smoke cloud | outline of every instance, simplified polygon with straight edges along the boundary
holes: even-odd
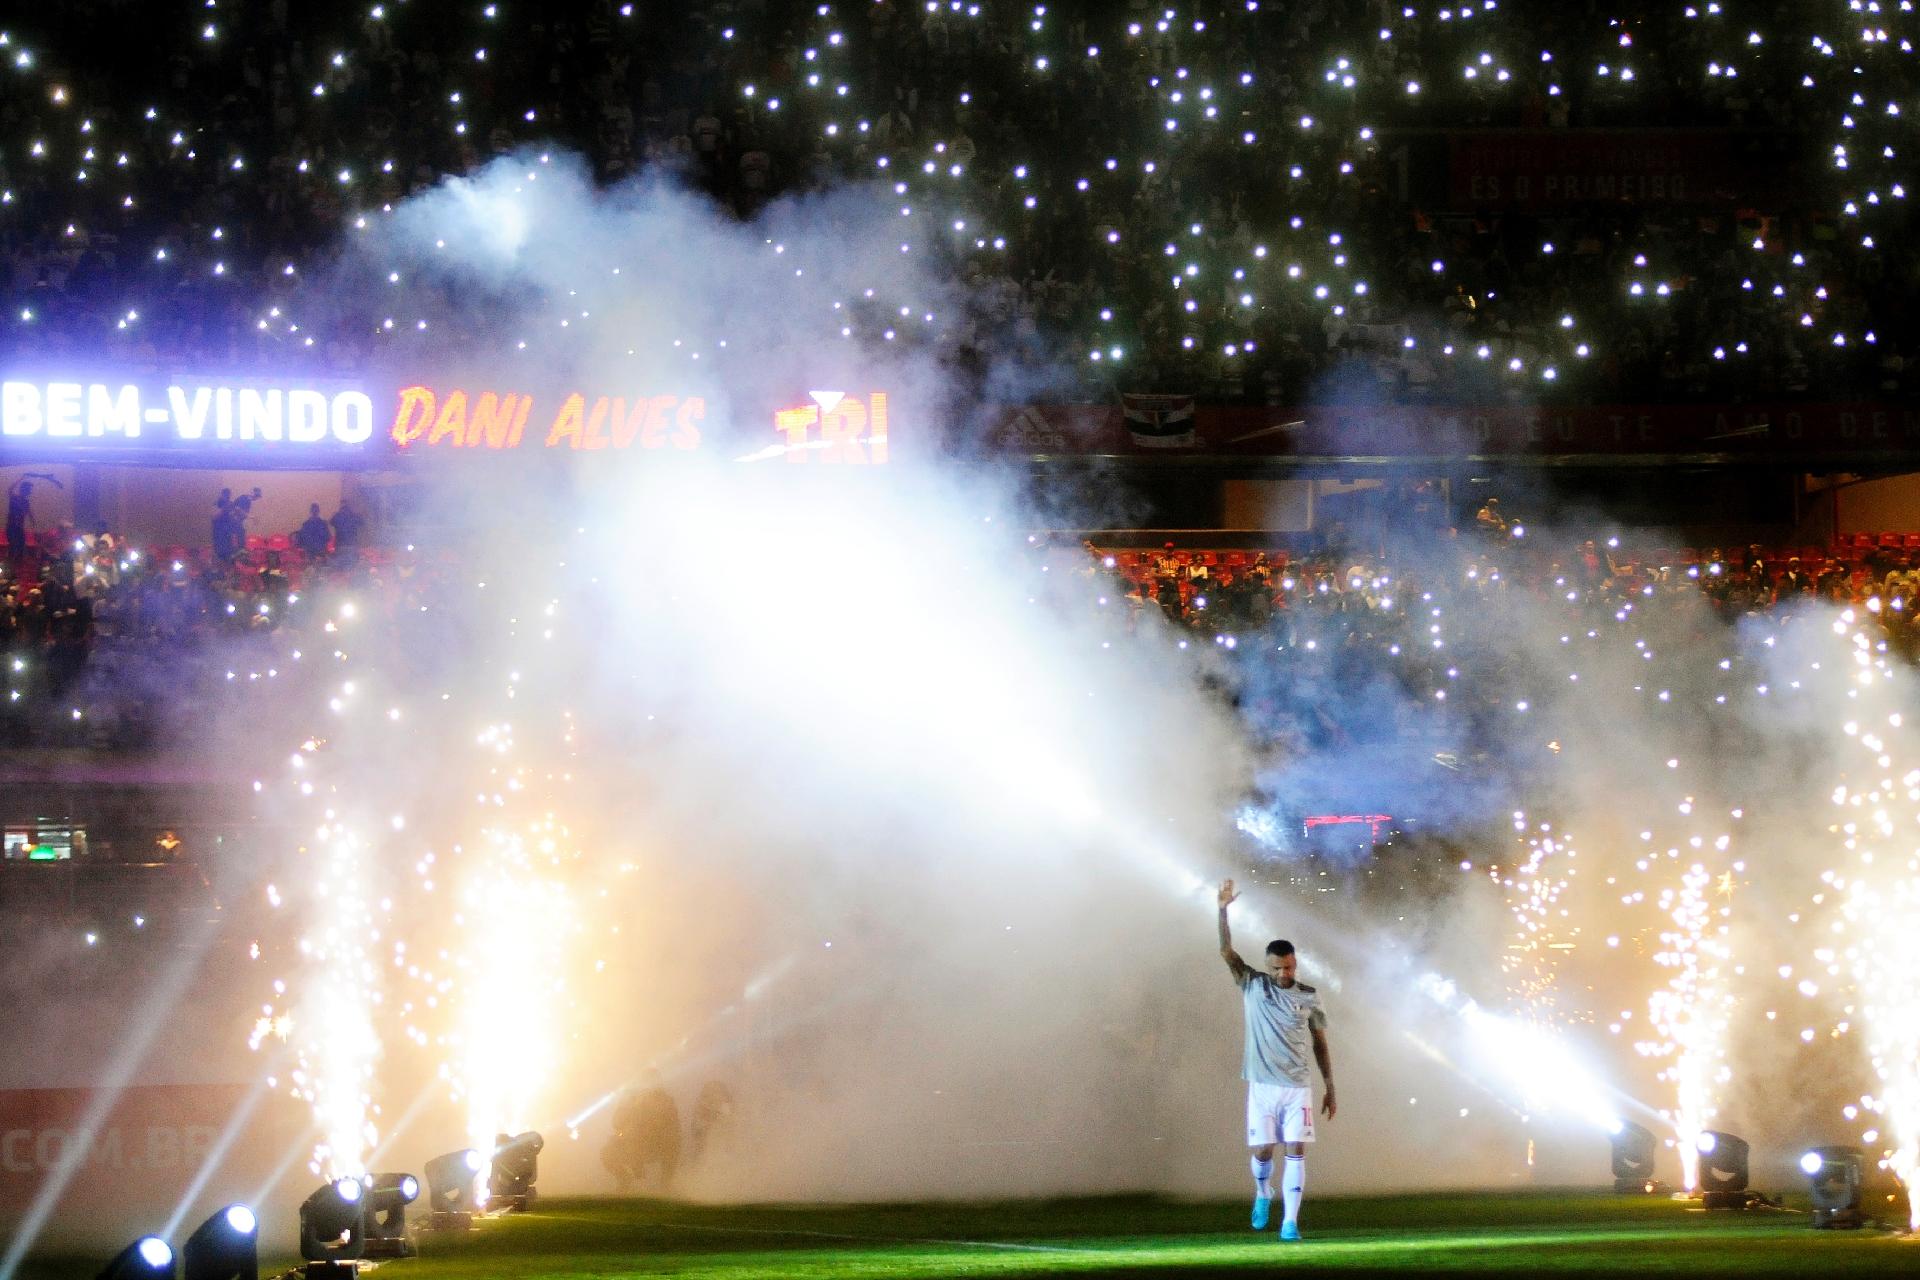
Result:
[[[1683,593],[1613,598],[1571,569],[1521,584],[1510,548],[1450,547],[1363,570],[1334,609],[1301,608],[1273,630],[1182,645],[1148,613],[1134,621],[1085,556],[1028,544],[1033,515],[1017,476],[937,466],[970,391],[945,358],[973,300],[857,190],[783,203],[743,227],[659,182],[598,191],[567,158],[519,155],[407,203],[342,248],[334,318],[412,324],[483,318],[483,339],[447,376],[514,378],[533,389],[703,395],[715,449],[624,464],[510,473],[494,459],[423,471],[407,535],[446,581],[401,610],[354,586],[312,603],[334,628],[304,650],[312,701],[242,718],[278,746],[261,760],[262,804],[291,836],[259,876],[274,886],[265,956],[216,980],[270,1007],[255,1035],[305,1059],[274,1082],[323,1103],[320,1154],[281,1193],[332,1167],[403,1166],[522,1127],[544,1131],[542,1190],[610,1189],[600,1156],[623,1089],[664,1087],[687,1119],[703,1086],[723,1084],[733,1108],[672,1190],[710,1198],[993,1196],[1128,1189],[1231,1195],[1243,1189],[1238,997],[1214,952],[1213,884],[1237,876],[1236,944],[1249,959],[1284,934],[1326,996],[1341,1107],[1313,1153],[1316,1191],[1594,1181],[1608,1119],[1673,1107],[1672,1036],[1646,1029],[1649,994],[1671,979],[1661,899],[1696,861],[1735,878],[1704,907],[1726,950],[1727,1038],[1702,1064],[1715,1124],[1777,1143],[1780,1166],[1819,1128],[1822,1099],[1783,1133],[1777,1091],[1827,1053],[1859,1076],[1848,1045],[1777,1035],[1779,931],[1824,858],[1826,705],[1762,693],[1782,634],[1817,634],[1823,617],[1729,627]],[[767,444],[763,407],[828,387],[893,396],[895,459],[883,468],[737,461]],[[1412,841],[1344,863],[1309,851],[1300,811],[1317,804],[1391,815]],[[1367,611],[1405,617],[1398,667],[1347,635]],[[1001,387],[1042,385],[1046,369],[1015,353],[993,364]]]

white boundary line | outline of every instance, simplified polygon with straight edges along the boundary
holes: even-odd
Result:
[[[1008,1242],[906,1237],[841,1233],[799,1228],[738,1227],[663,1221],[648,1225],[671,1229],[731,1234],[748,1234],[774,1236],[790,1236],[881,1244],[912,1244],[991,1249],[1027,1252],[1074,1254],[1094,1254],[1105,1250]]]

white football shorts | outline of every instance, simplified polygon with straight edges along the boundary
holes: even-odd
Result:
[[[1313,1100],[1311,1088],[1249,1082],[1247,1106],[1247,1144],[1251,1147],[1280,1143],[1310,1143],[1315,1142],[1313,1124]]]

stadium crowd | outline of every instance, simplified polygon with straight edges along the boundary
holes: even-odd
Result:
[[[1335,535],[1307,549],[1212,549],[1171,543],[1147,548],[1035,541],[1039,570],[1069,583],[1061,598],[1102,613],[1122,612],[1127,627],[1160,629],[1181,649],[1213,654],[1215,674],[1259,746],[1277,760],[1307,758],[1311,747],[1373,743],[1418,757],[1418,743],[1448,758],[1500,762],[1492,776],[1523,776],[1537,742],[1513,732],[1513,716],[1543,711],[1566,672],[1538,648],[1580,656],[1607,649],[1628,660],[1707,647],[1735,654],[1732,623],[1762,618],[1780,622],[1811,601],[1855,608],[1876,621],[1891,650],[1910,661],[1920,657],[1920,534],[1851,535],[1835,547],[1636,548],[1617,537],[1582,538],[1506,524],[1495,515],[1432,542],[1365,551]],[[1735,675],[1759,670],[1741,659]]]
[[[1338,661],[1358,680],[1362,666],[1424,696],[1458,678],[1436,673],[1498,664],[1503,639],[1495,633],[1458,635],[1442,656],[1418,640],[1431,609],[1470,619],[1487,595],[1526,600],[1570,625],[1654,614],[1701,630],[1813,598],[1871,609],[1900,653],[1920,658],[1920,533],[1842,537],[1838,547],[1642,548],[1514,528],[1482,518],[1417,549],[1358,551],[1336,532],[1266,549],[1210,548],[1192,537],[1152,548],[1060,548],[1037,535],[1038,571],[1090,580],[1082,605],[1125,615],[1127,628],[1164,624],[1178,646],[1215,645],[1253,661],[1277,649],[1307,662]],[[0,569],[0,663],[4,663],[6,702],[0,705],[0,745],[146,746],[177,725],[166,718],[193,695],[219,698],[222,687],[267,679],[287,635],[301,640],[347,599],[366,614],[390,619],[444,599],[466,579],[454,554],[380,545],[330,545],[311,556],[289,535],[251,536],[228,558],[210,547],[138,547],[105,532],[80,536],[65,528],[39,537],[30,556]],[[1511,693],[1494,678],[1471,685],[1496,703]]]
[[[1483,551],[1467,548],[1465,572],[1481,591],[1521,592],[1549,598],[1575,590],[1580,611],[1611,613],[1624,603],[1677,597],[1725,622],[1813,598],[1840,605],[1884,604],[1887,630],[1911,649],[1910,625],[1920,614],[1920,535],[1848,535],[1833,552],[1820,547],[1654,548],[1632,553],[1589,539],[1559,551],[1496,545]],[[1182,630],[1210,637],[1248,631],[1288,636],[1302,617],[1388,611],[1407,589],[1380,557],[1324,551],[1297,557],[1289,551],[1196,550],[1168,545],[1157,551],[1112,550],[1097,553],[1100,566],[1119,575],[1111,595],[1136,612],[1151,611]]]
[[[779,197],[855,182],[901,217],[902,238],[967,286],[968,308],[912,335],[976,374],[1009,348],[1066,356],[1081,378],[1058,394],[1101,401],[1124,389],[1285,404],[1377,397],[1454,402],[1900,398],[1920,340],[1904,298],[1920,275],[1892,133],[1917,72],[1869,46],[1841,77],[1826,13],[1799,5],[1736,18],[1705,2],[1627,18],[1544,0],[1044,3],[996,6],[964,0],[638,2],[303,5],[69,0],[0,31],[13,90],[0,105],[0,337],[13,360],[166,368],[355,371],[486,341],[430,282],[379,295],[338,288],[341,241],[409,196],[528,147],[577,151],[602,183],[663,171],[745,220]],[[115,714],[88,703],[89,674],[302,625],[301,596],[336,586],[401,600],[436,568],[407,554],[249,538],[242,523],[204,553],[56,532],[29,563],[10,555],[0,605],[8,737],[107,733]],[[1588,610],[1634,595],[1729,615],[1804,593],[1881,600],[1896,633],[1912,618],[1912,548],[1748,549],[1671,556],[1533,553],[1487,582],[1536,592],[1575,579]],[[1386,565],[1335,553],[1182,561],[1177,552],[1127,569],[1105,593],[1202,638],[1246,627],[1295,636],[1304,619],[1402,616],[1406,599]],[[1450,186],[1442,129],[1555,140],[1598,129],[1663,140],[1680,117],[1729,158],[1687,199],[1569,199],[1547,207],[1460,198]],[[498,359],[547,360],[539,345]]]
[[[340,369],[429,356],[481,339],[430,285],[344,297],[331,270],[343,239],[411,194],[527,146],[580,152],[602,182],[670,170],[740,218],[780,196],[856,180],[904,216],[905,238],[969,286],[970,307],[917,336],[981,375],[994,353],[1022,348],[1067,357],[1083,376],[1062,395],[1103,400],[1119,388],[1288,405],[1375,396],[1471,403],[1900,396],[1919,337],[1902,302],[1919,273],[1890,119],[1915,78],[1911,60],[1865,52],[1853,79],[1838,74],[1826,12],[1804,5],[1736,18],[1705,2],[1620,18],[1601,8],[1533,0],[1263,4],[1259,0],[991,5],[965,0],[677,3],[254,5],[69,0],[0,35],[16,88],[0,108],[0,315],[14,350],[148,365]],[[1546,140],[1600,127],[1664,143],[1674,120],[1711,128],[1723,171],[1695,175],[1695,200],[1569,200],[1538,208],[1463,198],[1427,173],[1442,130],[1500,129]]]
[[[277,677],[290,646],[272,642],[283,633],[302,640],[325,626],[326,613],[347,599],[363,614],[388,618],[424,607],[449,585],[448,560],[401,547],[359,542],[364,520],[348,505],[336,524],[351,536],[321,536],[318,547],[301,546],[300,529],[291,534],[246,534],[231,548],[139,546],[104,530],[79,535],[68,526],[38,534],[24,554],[0,561],[0,661],[6,696],[0,704],[0,746],[71,745],[102,749],[150,747],[186,730],[187,711],[215,706],[226,686]],[[213,519],[218,533],[224,510]]]

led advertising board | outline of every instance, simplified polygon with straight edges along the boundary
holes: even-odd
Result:
[[[190,452],[267,452],[284,445],[292,451],[345,450],[366,445],[376,434],[376,410],[373,398],[361,389],[252,381],[174,380],[158,385],[130,381],[24,380],[0,380],[0,443],[73,441],[77,449],[90,445],[124,445],[147,449],[184,449]]]
[[[719,453],[740,460],[864,465],[889,460],[888,395],[815,390],[801,405],[771,410],[762,428],[749,425],[716,440],[706,399],[697,395],[573,391],[545,394],[517,388],[408,383],[390,389],[339,381],[198,378],[34,377],[0,376],[0,461],[147,462],[210,467],[362,468],[463,453]]]

